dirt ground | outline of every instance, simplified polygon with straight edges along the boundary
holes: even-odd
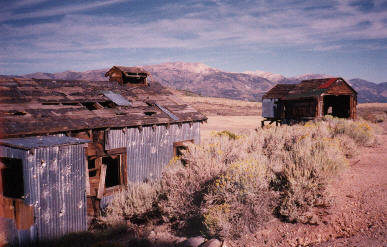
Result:
[[[377,247],[382,246],[387,246],[387,121],[379,124],[383,129],[379,136],[380,138],[380,145],[373,147],[361,148],[359,156],[349,161],[351,166],[342,173],[332,184],[330,188],[334,203],[330,208],[321,212],[324,216],[322,221],[315,225],[295,224],[281,222],[280,220],[275,219],[263,229],[257,233],[246,236],[243,239],[236,242],[230,242],[228,246],[311,246],[320,247],[343,246],[360,246],[364,247],[373,246]]]
[[[255,115],[257,116],[207,116],[208,118],[207,123],[203,123],[200,130],[201,132],[201,142],[203,143],[212,137],[213,133],[219,131],[228,130],[234,133],[237,132],[248,129],[254,129],[260,127],[261,123],[262,117]]]
[[[361,148],[357,157],[350,160],[351,166],[347,169],[332,183],[330,190],[334,202],[331,208],[321,212],[324,216],[322,221],[315,225],[285,223],[275,219],[263,230],[245,237],[237,242],[230,242],[227,246],[312,246],[319,247],[342,246],[387,246],[387,121],[377,124],[381,129],[379,136],[380,146]],[[261,117],[259,115],[239,116],[231,110],[231,116],[219,116],[219,105],[223,107],[236,103],[232,101],[221,101],[214,105],[212,109],[208,110],[208,121],[201,126],[201,139],[203,143],[209,139],[214,131],[228,130],[232,132],[237,132],[244,129],[254,129],[260,126]],[[387,104],[360,104],[359,109],[359,116],[372,121],[375,114],[386,113]],[[242,109],[242,114],[257,109],[256,105],[251,104]],[[232,108],[237,109],[236,104]],[[196,104],[205,104],[205,102]]]
[[[342,172],[331,184],[329,188],[334,202],[330,208],[320,210],[321,219],[315,225],[296,223],[287,223],[275,218],[262,229],[255,233],[247,235],[236,241],[226,241],[226,246],[230,247],[281,246],[346,247],[352,246],[363,247],[378,247],[387,246],[387,122],[377,123],[381,130],[379,135],[380,146],[361,148],[358,156],[350,161],[350,167]],[[260,118],[255,116],[209,116],[208,123],[201,126],[203,141],[211,137],[211,132],[215,131],[228,130],[236,132],[242,128],[253,129],[259,127]],[[147,239],[151,240],[152,246],[175,246],[176,236],[171,235],[165,225],[150,229]]]
[[[227,241],[225,246],[231,247],[254,246],[309,246],[318,247],[351,246],[365,247],[372,246],[376,247],[387,246],[387,119],[387,104],[363,104],[358,107],[359,116],[377,123],[382,130],[379,134],[380,140],[380,145],[373,147],[367,147],[361,148],[358,156],[350,161],[350,167],[342,172],[331,184],[329,188],[334,202],[330,208],[318,210],[322,218],[314,225],[286,223],[275,218],[262,229],[255,233],[244,236],[238,242]],[[228,130],[232,132],[238,132],[242,130],[259,128],[261,119],[260,115],[261,107],[260,103],[196,97],[187,97],[183,99],[199,110],[205,109],[203,113],[207,115],[208,121],[201,125],[201,139],[202,143],[209,139],[215,131]],[[140,239],[149,241],[149,245],[135,244],[129,246],[174,246],[179,238],[170,233],[166,224],[157,226],[153,225],[141,230]],[[375,113],[382,116],[374,117]],[[376,121],[381,118],[384,122]]]

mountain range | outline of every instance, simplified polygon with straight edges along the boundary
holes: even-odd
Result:
[[[303,80],[316,78],[339,77],[341,75],[311,74],[306,74],[295,77],[286,77],[278,74],[257,70],[258,71],[232,72],[227,72],[199,63],[173,62],[158,64],[141,66],[151,73],[150,81],[157,81],[166,86],[180,90],[186,90],[203,96],[218,97],[254,101],[259,101],[264,93],[278,83],[287,84],[298,83]],[[378,84],[361,79],[348,79],[344,78],[358,93],[358,102],[387,102],[387,82],[379,83]],[[108,68],[103,69],[93,70],[81,72],[67,71],[57,73],[44,73],[40,72],[23,75],[23,77],[45,79],[85,80],[92,80],[103,81],[108,79],[104,75]]]

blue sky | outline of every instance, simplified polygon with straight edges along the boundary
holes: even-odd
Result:
[[[151,1],[143,0],[80,1],[24,0],[2,0],[0,8],[0,74],[21,74],[33,72],[58,72],[66,70],[81,71],[108,67],[112,65],[137,65],[154,64],[171,61],[200,62],[229,72],[240,72],[250,70],[261,70],[291,76],[307,73],[322,73],[349,78],[361,78],[375,82],[387,81],[387,0],[364,1],[350,0],[332,0],[316,1],[310,0],[226,1],[214,0],[210,1],[182,0],[178,1],[156,0]]]

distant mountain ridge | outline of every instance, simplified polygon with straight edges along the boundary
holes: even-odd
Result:
[[[336,76],[321,74],[306,74],[295,77],[286,77],[279,74],[257,70],[258,71],[248,71],[239,73],[227,72],[199,63],[172,62],[153,65],[146,65],[142,67],[151,73],[151,80],[157,81],[169,87],[181,90],[188,90],[203,96],[218,97],[254,101],[259,101],[264,93],[278,83],[290,84],[299,82],[306,79],[334,77]],[[387,82],[380,83],[378,84],[361,79],[351,79],[346,82],[349,82],[358,93],[358,102],[387,102]],[[58,73],[44,73],[40,72],[23,75],[25,77],[31,78],[48,79],[83,80],[105,81],[107,79],[104,75],[108,68],[103,69],[91,70],[82,72],[66,71]]]

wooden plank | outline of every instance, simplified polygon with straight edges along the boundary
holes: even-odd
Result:
[[[33,206],[25,205],[23,200],[19,199],[15,199],[14,201],[15,205],[15,214],[16,218],[15,220],[17,229],[22,230],[26,230],[30,228],[34,223],[34,210]]]
[[[128,183],[127,180],[128,180],[127,171],[127,158],[126,151],[125,149],[125,154],[124,152],[121,156],[121,180],[122,184],[126,187]]]
[[[9,198],[3,197],[1,194],[0,197],[0,217],[2,217],[10,219],[14,219],[15,217],[13,202],[13,200]]]
[[[89,172],[88,165],[87,152],[87,148],[88,147],[84,148],[85,152],[85,158],[84,156],[85,162],[85,177],[86,179],[85,178],[86,186],[86,195],[89,196],[90,194],[90,185]]]
[[[103,164],[102,163],[101,168],[100,177],[98,190],[97,197],[97,198],[101,199],[103,196],[105,188],[105,183],[106,173],[107,165]]]

